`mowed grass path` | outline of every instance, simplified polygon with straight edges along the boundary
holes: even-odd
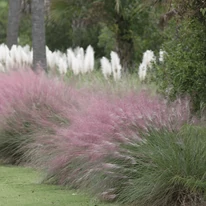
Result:
[[[39,184],[39,175],[37,172],[30,168],[4,166],[0,166],[0,206],[97,206],[117,206],[113,204],[101,204],[85,195],[78,193],[74,191],[62,189],[61,187],[50,185]]]

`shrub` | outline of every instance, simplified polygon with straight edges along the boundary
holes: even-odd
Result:
[[[185,22],[180,25],[171,27],[173,28],[168,30],[168,39],[163,45],[164,49],[167,54],[165,55],[164,62],[157,66],[154,73],[154,79],[158,86],[160,92],[168,96],[172,99],[174,99],[178,96],[182,96],[189,95],[193,104],[193,109],[196,111],[201,109],[205,105],[206,101],[206,92],[205,94],[206,86],[205,84],[206,80],[206,72],[205,68],[206,64],[205,58],[206,56],[205,49],[206,45],[206,41],[205,30],[200,23],[194,20],[189,21],[191,22]]]

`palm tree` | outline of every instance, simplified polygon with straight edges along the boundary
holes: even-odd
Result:
[[[45,38],[45,21],[44,23],[45,12],[44,1],[42,0],[32,0],[31,2],[32,22],[32,36],[33,56],[33,70],[36,71],[37,71],[38,68],[42,68],[46,71],[47,71],[46,52],[45,45],[46,47]]]
[[[21,0],[9,0],[9,10],[8,17],[7,34],[7,45],[10,49],[15,43],[17,46],[18,42],[18,36],[19,28],[21,13]]]

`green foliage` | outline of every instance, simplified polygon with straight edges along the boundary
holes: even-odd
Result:
[[[160,33],[157,27],[157,23],[155,13],[156,11],[149,4],[144,1],[140,0],[135,0],[131,1],[121,1],[120,11],[117,15],[114,11],[110,11],[109,16],[113,17],[113,18],[108,25],[112,28],[116,38],[116,45],[118,48],[118,53],[120,54],[120,58],[124,67],[124,61],[129,64],[125,66],[131,67],[130,71],[134,72],[134,66],[138,64],[142,61],[142,55],[145,51],[149,49],[154,50],[158,50],[159,46],[162,42],[162,38],[160,38]]]
[[[111,31],[106,25],[102,25],[101,32],[100,30],[100,35],[98,37],[98,47],[103,49],[104,51],[105,56],[108,58],[110,58],[110,52],[113,51],[114,51],[115,47],[115,37],[114,32]]]
[[[156,68],[154,74],[154,81],[158,84],[160,92],[168,96],[172,99],[174,99],[178,96],[185,95],[190,95],[194,110],[199,110],[206,102],[206,49],[206,31],[204,27],[198,22],[194,20],[188,22],[184,22],[176,27],[176,26],[169,27],[167,31],[168,32],[167,41],[165,41],[163,45],[163,49],[167,52],[164,63],[155,66]]]
[[[71,27],[70,22],[71,21],[65,22],[63,22],[60,24],[54,21],[50,22],[52,21],[47,20],[46,23],[46,43],[50,50],[55,51],[55,50],[66,51],[72,44],[72,32],[69,28]]]
[[[32,33],[31,24],[32,26],[31,21],[32,21],[31,19],[31,15],[29,14],[22,14],[21,22],[19,30],[19,39],[17,40],[19,40],[18,44],[22,46],[26,45],[30,45],[31,47],[32,43]]]
[[[204,17],[206,14],[206,8],[200,8],[200,11]]]
[[[122,149],[120,153],[122,158],[116,158],[116,160],[111,161],[117,168],[110,171],[107,176],[107,184],[113,183],[113,188],[116,188],[117,200],[128,205],[128,204],[146,206],[181,206],[185,205],[190,206],[196,206],[205,205],[206,183],[206,178],[205,174],[206,168],[206,131],[205,127],[189,126],[185,126],[178,132],[173,132],[166,130],[161,130],[157,131],[152,129],[143,134],[143,141],[139,143],[128,144],[122,145]]]
[[[18,113],[8,116],[8,117],[1,120],[0,137],[0,152],[1,158],[4,162],[12,164],[18,164],[24,162],[24,153],[29,149],[25,147],[30,143],[34,141],[34,137],[37,132],[38,129],[40,129],[40,125],[36,126],[34,122],[27,120],[29,119],[29,115],[26,116],[22,111],[21,115]]]
[[[132,27],[133,33],[133,38],[135,51],[134,56],[135,59],[138,64],[142,62],[143,53],[147,50],[151,50],[155,52],[157,52],[160,48],[160,47],[164,40],[161,32],[158,27],[157,22],[158,16],[154,13],[158,12],[154,9],[150,8],[149,12],[147,11],[140,12]],[[147,9],[146,7],[145,10]]]
[[[157,28],[157,22],[155,18],[155,12],[150,5],[141,0],[133,0],[115,1],[105,0],[97,1],[93,0],[87,1],[61,0],[52,0],[51,12],[47,29],[47,44],[52,50],[57,49],[67,49],[64,47],[73,47],[80,46],[85,48],[89,45],[92,45],[95,51],[96,57],[109,56],[111,50],[118,51],[123,67],[127,68],[141,62],[143,52],[148,49],[157,50],[162,42],[162,38],[160,38],[160,33]],[[61,28],[58,31],[54,28]],[[132,71],[135,68],[131,68]]]
[[[8,10],[8,4],[6,0],[0,0],[0,44],[3,43],[7,42],[6,41],[6,37],[7,29],[6,31],[7,26]]]

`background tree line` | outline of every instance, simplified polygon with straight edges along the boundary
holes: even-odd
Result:
[[[45,43],[52,50],[58,49],[65,52],[67,48],[80,46],[84,48],[91,44],[94,49],[97,59],[103,56],[109,57],[110,51],[115,51],[119,54],[124,70],[135,74],[142,59],[143,52],[149,49],[153,50],[157,56],[160,48],[167,52],[166,60],[164,64],[156,66],[153,72],[151,80],[157,83],[159,91],[173,98],[179,95],[189,94],[195,101],[196,108],[200,109],[201,105],[205,105],[206,95],[206,53],[206,40],[205,36],[206,32],[206,0],[200,0],[97,0],[48,0],[44,2],[40,0],[10,0],[9,3],[5,0],[0,0],[1,16],[0,25],[1,29],[0,34],[0,42],[7,42],[8,46],[18,43],[22,45],[28,44],[33,46],[34,52],[37,56],[34,59],[36,65],[39,60],[46,69],[45,52]],[[14,21],[10,20],[11,16],[7,20],[8,10],[12,10],[12,4],[15,11],[10,12],[13,16]],[[15,31],[19,29],[19,33]],[[7,26],[7,33],[5,29]]]

